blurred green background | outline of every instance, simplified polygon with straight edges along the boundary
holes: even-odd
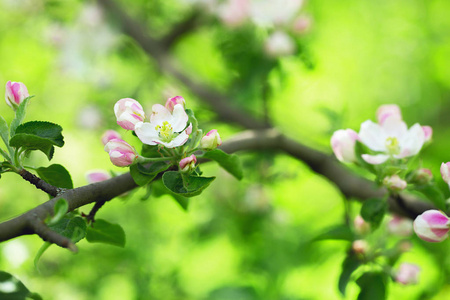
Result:
[[[348,243],[335,241],[311,242],[324,228],[344,222],[344,198],[333,184],[310,170],[305,164],[284,154],[261,151],[240,154],[245,168],[245,179],[239,182],[213,164],[204,164],[203,172],[218,179],[201,195],[192,199],[187,213],[169,195],[141,201],[144,190],[136,190],[124,199],[115,199],[100,210],[98,217],[121,224],[128,236],[125,249],[80,241],[77,255],[53,245],[41,258],[39,272],[34,268],[33,257],[43,242],[36,236],[22,237],[0,244],[0,269],[13,274],[45,299],[83,300],[88,299],[243,299],[340,299],[337,282]],[[300,10],[313,20],[307,33],[292,36],[298,49],[291,55],[271,58],[263,53],[263,41],[274,28],[262,28],[249,23],[236,27],[227,27],[204,9],[182,0],[118,1],[154,37],[162,37],[186,17],[198,10],[198,25],[180,37],[169,50],[181,70],[191,79],[229,95],[231,105],[250,115],[261,117],[265,109],[274,126],[291,138],[330,154],[329,140],[333,131],[343,128],[359,129],[360,122],[375,118],[376,107],[387,102],[401,106],[405,122],[433,126],[435,142],[424,151],[423,165],[433,170],[438,183],[440,162],[449,161],[450,62],[450,2],[446,0],[308,1]],[[215,114],[181,82],[158,71],[155,63],[133,39],[121,33],[116,19],[105,18],[93,2],[77,0],[0,0],[0,83],[5,85],[8,80],[23,82],[36,97],[31,100],[26,120],[45,120],[63,125],[66,146],[56,151],[53,163],[63,164],[71,173],[75,186],[86,185],[85,172],[94,169],[126,171],[112,166],[99,138],[106,129],[119,130],[127,141],[137,146],[138,140],[115,124],[113,105],[119,98],[134,97],[149,111],[153,103],[164,103],[169,96],[182,95],[196,114],[203,130],[218,129],[224,141],[243,130],[240,126],[217,121]],[[421,267],[420,283],[413,286],[389,285],[389,299],[448,299],[450,277],[449,244],[430,245],[413,238],[414,248],[400,260],[416,263]],[[47,200],[46,196],[14,174],[4,174],[0,182],[0,221],[8,220]],[[35,153],[29,160],[29,165],[46,166],[50,164],[43,155]],[[0,113],[9,122],[14,112],[2,103]],[[348,299],[355,299],[359,289],[353,282],[348,289]],[[352,203],[351,212],[357,212],[358,204]],[[90,206],[80,210],[88,214]],[[449,196],[448,188],[440,183]]]

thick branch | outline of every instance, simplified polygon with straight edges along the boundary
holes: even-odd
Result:
[[[243,150],[252,150],[256,151],[266,149],[281,151],[304,162],[315,172],[324,176],[334,183],[347,198],[356,198],[359,200],[363,200],[376,197],[383,197],[387,191],[383,188],[377,188],[373,182],[357,176],[353,174],[333,157],[306,146],[285,136],[275,129],[268,129],[264,130],[253,130],[245,131],[224,143],[221,147],[225,152],[231,153]],[[388,201],[390,211],[407,217],[414,218],[426,210],[434,208],[431,203],[420,201],[408,195],[403,194],[397,198],[390,197]]]

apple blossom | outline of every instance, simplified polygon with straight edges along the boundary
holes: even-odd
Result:
[[[334,132],[331,138],[331,145],[334,153],[338,160],[342,162],[356,162],[355,151],[355,142],[359,139],[358,134],[354,131],[350,129],[340,130]]]
[[[394,191],[399,191],[404,190],[407,186],[407,182],[399,177],[397,174],[393,174],[395,175],[388,176],[384,178],[383,183],[386,187]]]
[[[193,153],[192,155],[184,158],[180,160],[179,164],[181,171],[185,172],[190,171],[195,169],[195,165],[197,161],[197,159],[195,155]]]
[[[395,277],[395,281],[400,283],[404,285],[412,284],[416,284],[418,281],[418,276],[420,272],[420,268],[417,265],[408,263],[402,263],[399,268],[394,277]]]
[[[166,101],[165,108],[169,110],[171,112],[173,112],[174,108],[176,104],[181,104],[184,108],[185,106],[185,100],[183,97],[179,96],[175,96],[175,97],[170,98]]]
[[[310,16],[299,16],[293,21],[292,28],[293,32],[300,35],[305,33],[310,29],[312,21]]]
[[[352,249],[354,253],[358,254],[362,254],[362,255],[366,254],[369,248],[367,241],[363,240],[354,240],[352,244]]]
[[[145,114],[141,105],[138,101],[130,98],[123,98],[118,101],[114,106],[114,110],[117,120],[117,124],[123,128],[127,130],[135,130],[135,125],[139,122],[143,122],[144,118],[145,118]]]
[[[260,26],[270,27],[274,27],[274,25],[286,25],[297,15],[303,4],[305,0],[273,0],[269,1],[263,0],[252,0],[250,8],[250,16],[254,23]]]
[[[431,140],[433,131],[432,132],[432,128],[429,126],[422,126],[422,128],[424,132],[425,138],[425,142],[427,142]]]
[[[440,169],[441,175],[443,180],[450,186],[450,162],[446,162],[448,163],[442,163]]]
[[[89,184],[90,184],[107,180],[111,178],[111,176],[108,172],[101,170],[96,170],[94,171],[90,171],[86,173],[86,179]]]
[[[412,179],[409,181],[412,183],[416,183],[422,185],[430,183],[433,178],[433,175],[430,169],[424,168],[420,168],[414,172]]]
[[[25,98],[29,97],[29,94],[27,89],[25,85],[21,82],[14,82],[8,81],[6,84],[5,98],[6,102],[9,106],[15,110]]]
[[[202,148],[208,150],[212,150],[216,148],[222,144],[222,142],[219,133],[217,132],[218,131],[214,129],[210,131],[202,138],[200,143],[201,147]]]
[[[291,37],[282,31],[277,31],[273,33],[266,39],[264,47],[265,47],[265,51],[269,56],[274,57],[284,56],[293,54],[295,50],[295,44]]]
[[[248,18],[249,12],[249,0],[228,0],[220,5],[217,12],[219,17],[224,24],[230,27],[240,26]]]
[[[121,139],[121,136],[117,131],[113,130],[108,130],[102,135],[101,140],[104,146],[105,145],[111,140],[114,139]]]
[[[409,219],[394,215],[387,225],[388,227],[389,232],[395,235],[402,236],[406,237],[411,235],[413,231],[413,222]]]
[[[365,234],[369,232],[371,228],[369,223],[364,220],[360,215],[357,215],[354,220],[354,225],[355,231],[359,234]]]
[[[418,237],[426,241],[431,242],[440,242],[444,240],[448,237],[448,232],[450,228],[450,220],[443,212],[436,210],[428,210],[423,213],[416,218],[414,222],[414,230]]]
[[[381,105],[377,110],[376,114],[378,123],[381,125],[383,124],[385,120],[389,117],[393,117],[398,120],[402,120],[401,110],[400,109],[397,105],[393,104],[387,104],[385,105]]]
[[[150,123],[145,122],[140,122],[136,124],[135,129],[136,134],[141,141],[145,144],[152,145],[160,144],[168,148],[173,148],[185,144],[189,137],[188,132],[192,132],[191,124],[186,128],[188,120],[188,116],[185,111],[183,105],[179,104],[175,105],[172,113],[165,107],[159,104],[155,104],[152,108],[152,114],[150,117]]]
[[[122,167],[128,166],[136,162],[138,155],[135,149],[130,145],[126,142],[120,139],[112,139],[105,145],[104,150],[109,153],[110,159],[113,164],[117,166]]]
[[[389,116],[383,120],[381,125],[368,120],[362,123],[359,135],[361,142],[373,151],[382,152],[381,154],[369,155],[371,154],[363,154],[362,157],[365,161],[371,164],[382,164],[390,158],[400,159],[418,154],[422,147],[425,141],[425,135],[421,126],[417,123],[408,130],[407,125],[395,114]]]

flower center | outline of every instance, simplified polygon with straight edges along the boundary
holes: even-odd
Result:
[[[396,137],[390,137],[386,139],[386,143],[385,144],[389,154],[391,155],[395,155],[400,153],[400,148],[399,143]]]
[[[159,131],[159,137],[161,141],[165,142],[169,142],[172,140],[173,136],[173,129],[171,125],[166,121],[164,121],[162,125],[163,126],[157,125],[155,128],[155,130]]]

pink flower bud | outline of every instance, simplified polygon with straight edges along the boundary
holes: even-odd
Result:
[[[232,28],[240,25],[248,18],[250,6],[250,0],[230,0],[221,4],[217,9],[218,15],[222,22],[227,26]]]
[[[107,180],[111,178],[111,176],[108,172],[101,170],[97,170],[95,171],[91,171],[86,173],[86,179],[89,184],[90,184]]]
[[[365,254],[366,254],[369,248],[367,241],[363,240],[355,240],[352,244],[352,249],[354,252],[355,253],[364,255]]]
[[[395,275],[395,281],[400,283],[404,285],[415,284],[419,283],[418,282],[418,276],[420,272],[420,268],[416,265],[408,263],[402,263],[399,268]]]
[[[414,230],[417,235],[422,239],[429,242],[440,242],[444,240],[448,237],[448,233],[450,225],[450,220],[445,214],[440,211],[436,210],[428,210],[423,213],[416,218],[414,222]]]
[[[175,105],[180,104],[184,107],[183,108],[185,107],[185,100],[183,97],[179,96],[175,96],[175,97],[170,98],[167,100],[165,106],[168,111],[173,112]]]
[[[310,29],[312,22],[311,17],[309,16],[299,16],[293,21],[292,28],[293,32],[300,35],[306,33]]]
[[[210,131],[202,138],[201,143],[201,148],[208,150],[212,150],[216,148],[222,144],[222,142],[219,133],[217,132],[218,131],[214,129]]]
[[[379,124],[382,125],[388,118],[393,117],[398,120],[402,120],[401,110],[400,109],[397,105],[393,104],[386,104],[388,105],[383,105],[379,107],[376,113],[377,119]]]
[[[276,57],[290,55],[294,53],[296,48],[293,39],[289,35],[282,31],[277,31],[272,34],[266,39],[264,47],[265,47],[265,51],[268,55],[272,57]]]
[[[344,130],[339,130],[333,133],[331,140],[331,145],[334,153],[338,160],[342,162],[347,162],[347,163],[356,161],[355,152],[355,146],[356,140],[359,140],[358,134],[354,131],[350,129]]]
[[[179,164],[181,171],[185,172],[190,171],[195,169],[195,165],[197,161],[197,159],[195,155],[193,153],[191,156],[184,158],[180,160]]]
[[[406,237],[411,235],[413,231],[413,222],[409,219],[394,215],[392,219],[390,220],[388,224],[388,228],[389,232],[395,235],[402,236]]]
[[[105,151],[109,153],[110,159],[113,164],[117,166],[122,167],[128,166],[135,163],[138,157],[136,150],[130,145],[124,141],[120,139],[111,139],[105,146]]]
[[[414,183],[423,184],[428,184],[433,178],[432,171],[426,168],[421,168],[416,171],[412,179],[412,180]]]
[[[141,105],[138,101],[130,98],[120,99],[114,106],[114,110],[117,120],[117,124],[123,128],[127,130],[134,130],[136,124],[144,121],[145,114]]]
[[[450,185],[450,162],[446,162],[448,163],[442,163],[440,169],[441,175],[443,179],[446,183]]]
[[[8,81],[6,85],[5,99],[7,104],[16,111],[17,108],[23,100],[29,96],[28,90],[24,84],[20,82],[14,82]]]
[[[359,214],[354,220],[354,225],[355,231],[359,234],[365,234],[369,232],[370,232],[370,224],[363,219]]]
[[[429,126],[422,126],[422,128],[424,132],[425,138],[425,142],[427,142],[431,141],[433,131],[431,127]]]
[[[108,130],[102,135],[101,140],[104,146],[105,145],[111,140],[114,139],[121,139],[121,136],[117,131],[113,130]]]
[[[396,192],[404,190],[407,186],[407,182],[403,180],[396,174],[389,176],[384,178],[383,183],[385,186],[393,191],[397,191]]]

